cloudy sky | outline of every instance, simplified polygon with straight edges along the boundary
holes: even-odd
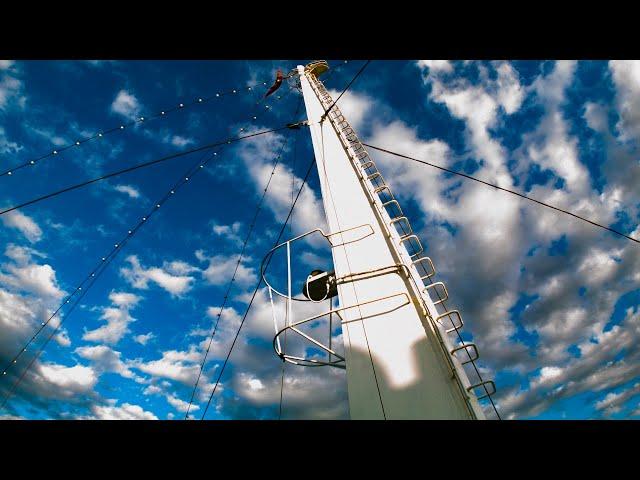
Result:
[[[142,218],[157,210],[126,244],[70,314],[69,303],[0,380],[0,396],[6,397],[52,329],[62,320],[59,330],[10,396],[0,418],[183,419],[212,329],[222,313],[190,413],[200,419],[259,276],[260,262],[276,238],[312,157],[308,131],[284,131],[221,147],[212,159],[156,210],[155,205],[204,157],[202,152],[139,170],[0,216],[0,360],[4,368],[47,318]],[[456,307],[463,312],[467,334],[480,348],[482,368],[496,381],[498,406],[504,418],[640,418],[640,246],[567,216],[480,185],[402,159],[371,152],[433,259]],[[639,238],[640,62],[548,61],[478,62],[418,61],[373,61],[339,104],[364,141],[471,174],[570,210]],[[286,71],[305,61],[4,61],[0,61],[0,172],[62,150],[0,179],[0,207],[4,208],[97,175],[232,136],[278,127],[294,120],[300,96],[286,84],[266,102],[256,104],[279,67]],[[273,322],[267,291],[260,289],[205,418],[278,418],[283,377],[282,418],[348,418],[346,380],[342,369],[286,367],[282,378],[282,364],[272,350]],[[316,172],[312,171],[285,236],[301,233],[323,224]],[[317,267],[329,267],[329,253],[313,240],[294,252],[299,275]],[[335,60],[325,85],[336,96],[364,62]],[[223,310],[224,296],[268,179],[272,179]],[[115,131],[85,142],[81,140],[111,129]],[[274,259],[274,279],[284,265]],[[329,334],[321,321],[310,328]],[[335,328],[333,341],[340,344],[340,330]],[[293,315],[312,314],[306,306]]]

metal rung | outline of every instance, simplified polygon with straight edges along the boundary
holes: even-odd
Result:
[[[436,274],[436,270],[434,265],[430,257],[422,257],[413,261],[413,266],[427,262],[429,265],[432,273],[430,273],[420,277],[423,280],[427,278],[429,279],[435,275]]]
[[[375,164],[373,161],[370,161],[362,163],[360,165],[363,170],[365,170],[371,167],[371,166],[375,166]]]
[[[377,194],[378,194],[385,190],[385,189],[388,190],[390,196],[393,198],[393,196],[388,186],[386,185],[385,185],[375,188],[374,193]]]
[[[380,177],[382,178],[384,184],[384,180],[382,177],[381,173],[378,171],[375,172],[371,174],[367,177],[367,181],[368,180],[372,181],[371,180],[379,176]]]
[[[393,224],[404,222],[407,228],[403,228],[402,230],[403,230],[402,236],[407,236],[413,233],[412,228],[408,219],[406,216],[400,216],[395,218],[390,221],[390,225],[395,225]]]
[[[434,306],[442,303],[448,299],[448,292],[444,283],[442,282],[436,282],[426,286],[423,290],[425,293],[428,289],[433,288],[437,295],[439,299],[438,301],[434,301]],[[440,286],[443,292],[438,292],[436,286]]]
[[[399,212],[398,216],[403,216],[403,212],[401,207],[398,201],[394,199],[392,199],[382,204],[382,207],[386,209],[388,205],[393,204],[395,204]]]
[[[497,390],[496,389],[495,383],[491,380],[487,380],[471,386],[467,388],[467,391],[470,392],[475,389],[479,387],[485,387],[485,395],[478,397],[476,394],[476,398],[479,400],[489,397],[495,394]],[[487,393],[486,386],[490,385],[492,390],[491,393]]]
[[[466,350],[470,359],[460,363],[463,365],[474,362],[479,359],[479,352],[476,345],[473,343],[469,343],[456,348],[450,351],[451,355],[453,355],[457,352],[462,350]],[[472,348],[473,354],[469,352],[468,348]]]
[[[438,316],[435,321],[442,324],[441,320],[446,317],[447,317],[451,320],[452,328],[446,329],[446,333],[451,333],[451,332],[460,330],[464,324],[460,312],[457,310],[450,310]],[[453,314],[458,318],[459,324],[457,325],[451,317]]]
[[[421,254],[424,250],[418,237],[414,234],[410,234],[400,238],[400,243],[404,243],[413,239],[417,242],[419,248],[418,251],[413,251],[415,252],[409,254],[411,258]]]

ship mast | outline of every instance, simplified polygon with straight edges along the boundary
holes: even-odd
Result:
[[[461,342],[462,318],[458,311],[444,308],[448,293],[443,283],[430,281],[435,269],[393,194],[346,119],[318,77],[329,68],[325,61],[297,67],[297,81],[304,98],[329,232],[321,232],[330,244],[335,272],[333,279],[340,305],[332,311],[341,322],[345,350],[344,357],[333,355],[330,346],[327,365],[336,366],[342,360],[346,368],[350,414],[352,419],[485,419],[479,400],[493,394],[496,386],[490,381],[470,381],[464,367],[474,366],[479,354],[474,344]],[[305,365],[318,360],[305,360],[282,353],[276,318],[275,348],[282,359]],[[291,324],[291,317],[284,330],[297,330],[306,320]],[[290,240],[286,244],[288,263],[290,259]],[[290,312],[292,293],[289,285],[288,299]]]

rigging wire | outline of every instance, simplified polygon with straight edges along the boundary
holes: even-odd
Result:
[[[188,418],[202,374],[214,338],[221,318],[228,300],[231,289],[235,281],[236,276],[247,246],[250,239],[267,194],[268,190],[286,146],[288,140],[285,136],[278,153],[274,160],[272,169],[260,199],[257,205],[246,236],[243,243],[233,274],[227,286],[222,305],[217,315],[217,319],[209,339],[208,345],[199,368],[198,375],[192,391],[187,410],[185,414],[185,420]],[[302,96],[300,98],[293,116],[296,118],[302,103]]]
[[[598,223],[564,209],[549,204],[513,190],[496,185],[464,173],[446,168],[432,163],[395,152],[389,150],[381,147],[377,147],[363,142],[364,145],[375,150],[410,160],[433,167],[446,172],[457,175],[514,195],[571,216],[597,227],[607,230],[615,234],[637,243],[640,243],[639,239],[634,238],[614,229]]]
[[[169,198],[195,174],[202,169],[210,161],[217,156],[217,151],[205,159],[209,154],[205,151],[204,155],[199,158],[193,165],[155,205],[147,215],[142,217],[136,226],[128,232],[120,242],[116,243],[107,256],[103,257],[98,264],[76,288],[59,306],[50,316],[45,322],[41,322],[40,326],[29,340],[10,361],[3,370],[2,375],[6,375],[9,368],[14,365],[35,339],[58,314],[66,304],[68,304],[74,296],[85,288],[86,293],[85,283],[90,282],[92,278],[96,276],[101,265],[105,262],[110,263],[109,258],[116,253],[138,230],[164,203]],[[208,147],[209,150],[217,146],[221,147],[232,142],[228,140]],[[239,139],[249,138],[256,135],[252,134]],[[203,147],[191,151],[190,153],[203,149]],[[56,328],[57,330],[62,322],[60,322]],[[93,285],[94,281],[89,286]]]
[[[57,332],[76,306],[106,268],[113,260],[117,254],[122,248],[162,205],[196,174],[205,167],[208,162],[217,157],[217,152],[207,158],[201,157],[184,175],[151,209],[147,214],[141,218],[133,229],[129,230],[122,240],[114,245],[108,255],[102,258],[98,265],[82,282],[61,304],[37,330],[34,334],[3,370],[2,374],[6,375],[9,369],[23,354],[36,338],[57,315],[64,305],[68,304],[74,296],[80,292],[75,302],[64,317],[57,324],[48,338],[41,346],[31,361],[23,371],[21,375],[3,401],[2,406],[4,406],[35,361],[40,355],[50,340]],[[82,290],[85,283],[87,283],[86,287]]]
[[[260,277],[241,321],[229,350],[221,368],[200,420],[204,419],[221,378],[242,328],[256,296],[262,283],[262,275]],[[285,230],[292,213],[314,165],[316,161],[315,156],[310,164],[300,187],[294,200],[294,202],[284,222],[277,238],[274,244],[274,248],[278,244]],[[264,267],[266,268],[270,262],[270,258]]]
[[[296,131],[295,137],[293,157],[292,157],[291,180],[291,204],[293,208],[295,193],[295,169],[297,153],[297,148],[298,136]],[[284,382],[286,363],[284,356],[282,359],[281,374],[278,421],[282,419],[283,396],[284,392]],[[293,209],[289,223],[289,229],[290,235],[293,235]],[[287,330],[284,331],[284,344],[283,353],[287,348]],[[288,319],[289,309],[288,307],[285,312],[285,318]],[[287,324],[291,322],[291,319],[288,320]]]
[[[117,132],[121,132],[137,124],[146,124],[151,121],[160,118],[165,118],[170,114],[177,111],[188,109],[197,105],[203,105],[212,101],[212,100],[235,94],[242,91],[246,91],[250,92],[260,86],[268,86],[266,81],[258,81],[250,86],[233,88],[215,93],[216,94],[206,97],[197,97],[191,102],[182,102],[175,106],[161,110],[157,113],[148,115],[140,115],[135,119],[111,128],[99,130],[91,136],[81,138],[70,144],[56,148],[46,154],[33,158],[6,170],[0,172],[0,177],[6,176],[10,176],[17,171],[30,166],[34,166],[38,163],[48,158],[56,156],[62,152],[80,146],[97,139],[101,139],[106,136]],[[346,59],[343,64],[337,65],[332,71],[342,68],[347,63]],[[255,103],[261,103],[264,98]]]
[[[73,190],[113,177],[170,160],[191,154],[196,152],[210,150],[216,147],[233,143],[250,138],[287,129],[287,125],[273,129],[266,130],[243,136],[237,137],[231,137],[225,140],[207,144],[199,147],[183,151],[129,167],[97,177],[53,192],[5,209],[0,212],[0,216],[12,211]]]
[[[122,248],[118,248],[104,263],[101,263],[100,267],[93,272],[91,277],[91,281],[82,293],[78,297],[67,311],[65,316],[53,330],[42,344],[36,351],[36,353],[27,365],[22,371],[20,375],[12,385],[10,389],[4,397],[0,406],[0,411],[4,408],[26,376],[28,372],[42,353],[51,340],[55,336],[64,320],[68,318],[82,299],[97,280],[106,269],[109,264],[113,261]],[[129,236],[123,240],[122,246],[127,243],[131,236]],[[22,351],[27,351],[25,347]],[[6,369],[3,373],[6,374]]]
[[[344,94],[351,86],[364,70],[369,64],[372,60],[367,60],[366,62],[355,75],[332,104],[326,109],[320,120],[321,124],[323,122],[331,110],[337,103]]]
[[[267,82],[258,82],[251,86],[231,89],[217,93],[208,97],[198,97],[191,102],[184,103],[180,103],[176,106],[160,111],[158,113],[147,116],[142,115],[133,120],[105,130],[100,130],[96,133],[92,135],[78,140],[68,145],[57,148],[48,153],[32,159],[7,170],[0,172],[0,177],[13,175],[14,172],[30,166],[34,166],[41,161],[50,157],[56,156],[62,152],[73,148],[81,146],[91,141],[102,138],[113,133],[122,131],[137,124],[146,123],[155,119],[164,118],[174,112],[190,108],[196,105],[201,105],[209,102],[217,98],[221,98],[228,95],[233,95],[241,91],[251,91],[259,85],[267,85]]]

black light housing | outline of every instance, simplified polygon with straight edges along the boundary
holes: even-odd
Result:
[[[335,275],[335,271],[327,272],[320,270],[313,270],[308,276],[302,287],[302,292],[305,297],[313,301],[320,301],[331,298],[337,295],[337,288]]]

